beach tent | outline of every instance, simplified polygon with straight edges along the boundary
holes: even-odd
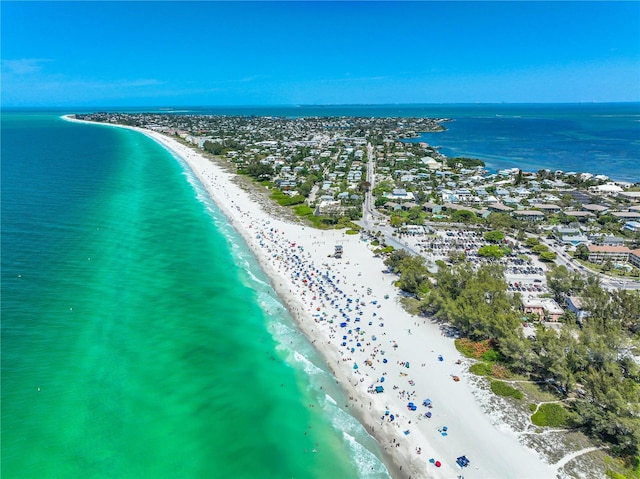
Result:
[[[470,462],[466,456],[461,456],[456,459],[456,462],[459,466],[463,468],[468,466]]]
[[[423,406],[428,407],[432,404],[432,401],[429,399],[425,399],[423,402]]]
[[[380,393],[384,392],[384,388],[381,386],[376,386],[375,389],[376,393]]]

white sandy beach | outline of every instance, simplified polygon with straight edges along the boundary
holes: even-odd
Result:
[[[452,339],[442,335],[438,325],[406,313],[398,303],[398,291],[393,285],[396,276],[385,273],[382,259],[375,258],[369,247],[358,235],[345,235],[343,231],[322,231],[285,222],[273,217],[232,181],[232,175],[194,150],[162,134],[138,128],[132,128],[150,137],[184,160],[207,189],[212,198],[252,249],[279,295],[297,320],[302,331],[309,337],[352,399],[349,406],[386,451],[403,478],[526,478],[539,479],[556,477],[556,468],[548,464],[534,451],[521,444],[516,434],[484,413],[474,395],[474,387],[469,383],[468,362],[456,351]],[[455,462],[460,455],[468,456],[471,464],[462,470]],[[330,258],[336,244],[343,244],[343,259]],[[411,401],[418,407],[411,412],[406,405]],[[373,393],[375,386],[383,386],[385,392]],[[433,407],[427,408],[422,403],[428,397]],[[441,462],[441,468],[431,463],[430,459]],[[460,381],[454,382],[451,375],[459,375]]]

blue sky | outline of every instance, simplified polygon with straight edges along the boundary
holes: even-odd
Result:
[[[404,103],[640,101],[640,2],[280,2],[5,2],[1,4],[2,107],[253,105]]]

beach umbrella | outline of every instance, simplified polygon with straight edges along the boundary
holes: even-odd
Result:
[[[354,363],[353,368],[355,370],[359,369],[358,368],[358,365]]]
[[[380,379],[380,382],[384,382],[385,380],[384,376],[383,378],[382,376]]]
[[[435,463],[435,459],[434,458],[430,458],[429,461],[432,465],[433,464]]]
[[[441,463],[440,461],[436,461],[435,464],[436,467],[441,467]]]

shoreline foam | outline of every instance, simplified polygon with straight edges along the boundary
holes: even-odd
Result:
[[[538,479],[556,476],[556,468],[547,464],[533,451],[520,443],[516,434],[502,423],[493,424],[489,416],[483,412],[474,395],[479,392],[471,386],[465,361],[455,349],[452,340],[442,335],[439,326],[423,318],[413,317],[404,311],[398,301],[398,291],[393,285],[395,276],[382,273],[384,265],[357,235],[346,235],[341,231],[321,231],[277,219],[266,212],[244,191],[232,181],[234,176],[196,151],[162,134],[141,128],[77,120],[65,115],[66,120],[132,129],[151,138],[186,163],[231,224],[244,239],[299,327],[314,345],[350,398],[348,409],[377,441],[386,455],[385,461],[393,477],[481,478],[513,477]],[[337,242],[344,246],[345,254],[341,260],[328,257]],[[456,465],[455,458],[465,454],[472,462],[464,471]],[[351,318],[346,328],[340,328],[340,309]],[[370,394],[370,386],[381,386],[386,390],[380,394]],[[421,405],[424,398],[432,399],[433,409],[428,409]],[[406,408],[409,401],[416,403],[417,411],[411,412]],[[356,310],[354,305],[357,298],[368,304]],[[357,336],[362,346],[357,347],[356,326],[366,333]],[[428,460],[432,458],[443,463],[439,469]],[[310,275],[305,283],[294,274]],[[462,379],[458,383],[452,380],[453,373]],[[427,410],[433,414],[431,420],[424,417]],[[447,434],[442,434],[445,425]]]

